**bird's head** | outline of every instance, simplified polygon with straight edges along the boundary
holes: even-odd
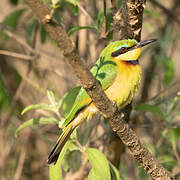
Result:
[[[156,39],[152,39],[143,41],[141,42],[137,42],[137,41],[133,39],[129,39],[127,40],[123,40],[114,42],[111,53],[111,57],[117,61],[117,60],[128,61],[134,61],[138,60],[139,57],[141,53],[141,49],[142,47],[147,45],[155,41],[156,41]]]

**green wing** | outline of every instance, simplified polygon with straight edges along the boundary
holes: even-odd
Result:
[[[111,53],[108,53],[107,50],[108,45],[102,52],[100,57],[97,61],[95,65],[90,70],[93,75],[99,82],[104,90],[108,88],[113,82],[115,79],[117,75],[117,68],[116,64],[112,61]],[[64,126],[65,126],[74,118],[75,114],[79,111],[84,107],[91,103],[92,101],[88,94],[87,93],[84,88],[80,87],[77,87],[70,91],[70,93],[74,91],[77,93],[76,95],[70,97],[71,99],[71,103],[74,102],[73,104],[66,113],[65,117],[66,121],[65,120]]]
[[[66,112],[64,113],[66,121],[65,119],[65,121],[63,125],[63,127],[67,125],[74,117],[77,112],[84,107],[88,105],[91,101],[90,97],[89,96],[83,87],[79,87],[72,89],[70,92],[79,89],[79,91],[77,95],[78,96],[71,97],[71,102],[75,101],[74,102],[74,104],[72,106],[66,103],[68,107]]]
[[[115,79],[117,75],[117,69],[116,65],[113,61],[106,59],[106,57],[101,56],[93,67],[92,66],[91,72],[93,75],[98,81],[101,85],[103,90],[107,89],[113,82]]]

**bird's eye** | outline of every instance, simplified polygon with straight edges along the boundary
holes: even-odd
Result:
[[[121,52],[124,52],[128,49],[125,47],[121,47],[120,51],[121,49]]]
[[[116,57],[128,51],[129,49],[130,48],[122,47],[117,50],[113,52],[112,52],[111,56],[113,57]]]

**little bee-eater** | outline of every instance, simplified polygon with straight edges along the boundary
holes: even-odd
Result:
[[[138,59],[141,53],[141,48],[146,45],[156,41],[156,39],[147,40],[142,42],[138,42],[133,39],[127,39],[129,40],[124,40],[112,42],[101,52],[100,57],[92,68],[91,72],[96,79],[98,80],[109,99],[116,102],[118,109],[122,109],[132,101],[132,99],[137,91],[140,83],[141,77],[141,68]],[[47,159],[48,164],[56,163],[58,157],[64,145],[70,136],[74,129],[80,125],[85,119],[89,119],[96,113],[98,113],[98,110],[92,100],[88,95],[84,88],[81,88],[78,94],[75,98],[72,108],[67,116],[65,117],[66,119],[64,126],[63,132],[49,155],[48,160]]]

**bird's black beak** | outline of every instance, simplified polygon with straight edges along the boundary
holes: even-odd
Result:
[[[127,52],[138,48],[142,48],[142,47],[147,45],[153,42],[157,41],[157,39],[149,39],[151,40],[146,40],[138,43],[135,45],[131,47],[125,48],[127,49],[125,51],[120,50],[122,49],[115,50],[117,51],[112,52],[111,56],[114,57],[120,56],[119,55]]]
[[[145,40],[141,42],[140,42],[133,47],[135,48],[140,48],[149,44],[153,42],[157,41],[157,39],[151,39],[149,40]]]

